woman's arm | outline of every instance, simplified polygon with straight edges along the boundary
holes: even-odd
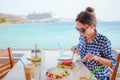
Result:
[[[108,66],[112,67],[112,63],[111,60],[97,56],[93,54],[89,53],[82,59],[85,63],[85,61],[90,60],[94,60],[106,66]]]
[[[95,55],[91,58],[102,64],[106,66],[112,67],[112,63],[110,59],[103,58]]]

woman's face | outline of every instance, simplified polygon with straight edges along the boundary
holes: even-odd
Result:
[[[83,24],[79,22],[76,22],[76,29],[81,35],[86,36],[91,32],[90,26],[86,24],[86,25]]]

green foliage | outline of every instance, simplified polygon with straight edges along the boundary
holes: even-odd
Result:
[[[13,23],[17,23],[19,21],[15,20],[11,20],[10,22]]]
[[[0,23],[2,23],[6,22],[6,19],[4,18],[0,18]]]

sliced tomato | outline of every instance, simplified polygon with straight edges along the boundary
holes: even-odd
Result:
[[[70,65],[74,63],[72,61],[68,61],[69,66]]]
[[[48,76],[46,77],[52,78],[52,74],[48,72],[46,75]]]
[[[72,65],[74,63],[71,61],[61,61],[60,64],[65,65]]]
[[[65,61],[61,61],[61,62],[59,63],[63,65],[67,63]]]
[[[56,77],[57,79],[62,78],[64,77],[62,76],[57,75]]]

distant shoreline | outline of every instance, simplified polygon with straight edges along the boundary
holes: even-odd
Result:
[[[13,23],[7,22],[5,23],[1,23],[0,26],[2,26],[11,24]]]
[[[5,22],[7,23],[2,23],[1,22],[0,27],[2,26],[15,24],[26,24],[24,23],[15,23]],[[27,22],[26,21],[26,23],[27,23]]]
[[[10,22],[0,23],[0,28],[1,26],[5,26],[5,25],[11,25],[11,24],[26,24],[30,22],[24,22],[24,23],[10,23]],[[56,21],[56,22],[67,22],[68,21],[68,22],[73,20],[59,20],[59,21]],[[98,21],[98,22],[120,22],[120,21]],[[41,22],[39,22],[40,24],[41,22],[51,22],[51,21],[41,21]],[[33,22],[33,23],[38,23],[38,22]],[[54,22],[55,22],[55,21]],[[74,21],[73,21],[74,22]],[[32,22],[31,23],[32,23]]]

